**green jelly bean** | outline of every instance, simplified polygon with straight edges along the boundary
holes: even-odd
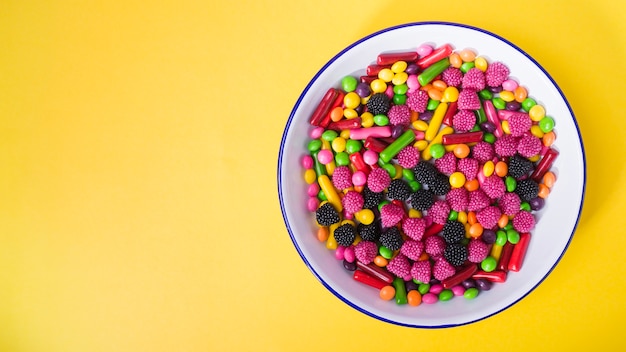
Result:
[[[555,123],[554,119],[552,117],[546,116],[540,120],[538,124],[542,132],[547,133],[553,130]]]
[[[474,62],[465,62],[460,66],[460,70],[464,73],[467,73],[470,69],[475,67],[475,66]]]
[[[394,86],[393,89],[394,94],[400,95],[404,95],[407,94],[408,90],[408,86],[405,82],[404,84]]]
[[[419,283],[418,287],[418,291],[423,295],[429,292],[430,290],[430,284],[426,283]]]
[[[481,107],[477,110],[475,110],[476,120],[477,118],[477,124],[479,124],[483,123],[487,121],[487,118],[483,108]]]
[[[307,147],[310,152],[316,152],[320,150],[322,146],[322,141],[318,139],[314,139],[316,140],[312,140],[309,142]]]
[[[448,217],[448,220],[452,221],[456,221],[458,218],[458,212],[453,210],[451,210]]]
[[[408,183],[413,193],[421,189],[421,184],[418,182],[414,180],[412,180],[408,182]]]
[[[358,85],[358,81],[355,77],[351,76],[345,76],[341,81],[341,85],[343,90],[346,92],[350,92],[355,91]]]
[[[322,139],[331,142],[336,138],[338,137],[338,132],[337,132],[333,130],[326,130],[322,135]]]
[[[484,100],[491,100],[493,97],[493,93],[487,89],[484,89],[478,92],[480,98],[481,98]]]
[[[427,110],[431,111],[436,109],[437,107],[440,103],[440,101],[438,100],[429,99],[427,106]]]
[[[425,69],[422,73],[418,75],[417,79],[421,86],[424,86],[431,82],[435,77],[442,73],[445,69],[449,67],[449,59],[446,57],[434,63]]]
[[[531,210],[530,204],[527,202],[522,202],[520,206],[520,210],[529,211]]]
[[[502,246],[506,243],[508,239],[507,238],[506,232],[502,230],[498,230],[496,233],[496,237],[495,244]]]
[[[445,152],[445,147],[440,143],[436,143],[430,146],[430,153],[433,158],[438,159],[444,156]]]
[[[346,149],[345,149],[348,154],[352,154],[358,152],[362,149],[362,145],[361,141],[357,140],[349,139],[346,142]]]
[[[375,115],[373,118],[374,123],[378,126],[385,126],[389,124],[389,120],[387,116],[382,114],[378,114],[380,115]]]
[[[522,102],[521,106],[524,111],[527,112],[534,106],[537,104],[535,100],[532,98],[528,97]]]
[[[479,291],[477,288],[473,287],[468,289],[464,292],[464,298],[468,299],[472,299],[476,298],[479,292]]]
[[[491,144],[495,143],[496,139],[495,135],[489,132],[485,132],[483,135],[483,140],[486,142]]]
[[[406,104],[407,98],[408,97],[404,94],[394,94],[393,99],[392,99],[394,104],[397,105],[402,105]]]
[[[439,295],[439,300],[442,301],[448,301],[453,298],[454,294],[451,289],[445,289],[441,291]]]
[[[393,142],[388,146],[381,152],[379,154],[379,159],[386,163],[387,163],[401,151],[404,148],[413,142],[416,136],[414,130],[408,129]]]
[[[516,230],[512,229],[510,229],[506,230],[508,242],[509,242],[512,244],[516,244],[518,243],[520,239],[520,235]]]
[[[321,189],[320,191],[319,191],[317,196],[320,201],[326,201],[327,199],[327,198],[325,194]]]
[[[324,165],[320,163],[317,157],[319,152],[319,150],[318,150],[311,153],[312,157],[314,161],[314,169],[318,177],[322,175],[326,175],[327,173],[326,169]]]
[[[510,222],[502,228],[506,231],[512,229],[513,227],[512,223]]]
[[[383,257],[387,259],[391,259],[393,256],[393,251],[388,248],[384,246],[380,246],[379,250],[379,254]]]
[[[490,272],[495,270],[497,265],[497,261],[494,257],[490,256],[488,256],[481,262],[481,266],[482,270],[486,272]]]
[[[506,102],[502,99],[498,97],[494,97],[492,100],[492,102],[495,108],[497,109],[504,110],[506,107]]]
[[[395,289],[395,296],[396,304],[401,305],[406,304],[408,303],[407,294],[406,288],[403,279],[397,277],[393,280],[392,284]]]
[[[511,176],[507,176],[505,179],[505,183],[507,192],[514,192],[517,186],[517,182],[516,179]]]
[[[409,181],[411,181],[415,180],[415,176],[413,171],[412,170],[408,168],[404,168],[402,171],[403,177],[404,178]]]
[[[381,167],[386,170],[391,178],[394,178],[396,175],[397,170],[393,164],[385,164]]]
[[[335,155],[335,161],[337,166],[348,166],[350,163],[349,157],[348,153],[344,152],[340,152]]]

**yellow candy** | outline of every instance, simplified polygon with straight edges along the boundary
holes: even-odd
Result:
[[[346,146],[346,141],[344,138],[340,137],[336,137],[332,142],[331,145],[333,150],[337,153],[343,152],[345,150]]]
[[[396,164],[394,164],[395,170],[396,168],[396,173],[393,179],[399,179],[403,177],[403,169],[400,165]]]
[[[308,184],[312,184],[316,180],[317,176],[314,170],[313,169],[309,169],[305,171],[304,178],[306,183]]]
[[[424,151],[428,146],[428,142],[425,140],[420,140],[416,142],[415,142],[413,146],[419,151]]]
[[[331,176],[332,176],[336,167],[336,163],[333,161],[331,161],[331,162],[325,165],[326,170],[328,175]]]
[[[428,145],[426,149],[423,150],[421,155],[423,160],[429,160],[433,157],[430,153],[430,147],[435,144],[440,144],[442,141],[442,137],[447,134],[450,134],[454,132],[453,128],[449,126],[447,126],[442,129],[439,132],[432,140]],[[444,104],[446,103],[442,103],[440,104]]]
[[[349,138],[350,140],[350,130],[348,129],[346,129],[341,131],[339,137],[340,137],[347,141]]]
[[[352,119],[358,117],[358,112],[357,114],[356,110],[347,108],[343,110],[343,116],[348,119]]]
[[[458,100],[459,92],[457,88],[453,86],[449,86],[444,90],[441,102],[455,102]]]
[[[494,163],[490,160],[486,162],[483,167],[483,173],[485,177],[488,177],[492,175],[495,169],[495,167]]]
[[[405,72],[399,72],[394,75],[391,82],[395,85],[399,85],[403,84],[407,81],[408,77],[408,74]]]
[[[536,162],[540,159],[540,155],[538,154],[536,155],[535,155],[531,157],[528,158],[528,160],[530,160],[532,162]]]
[[[367,128],[372,127],[374,124],[373,116],[370,112],[366,112],[361,115],[361,123],[362,127]]]
[[[528,113],[532,121],[538,122],[545,117],[545,108],[538,104],[536,105],[535,105],[530,109]]]
[[[334,231],[341,225],[339,223],[331,225],[330,224],[329,231],[330,235],[329,235],[327,240],[326,243],[326,248],[329,249],[334,250],[337,248],[337,244],[338,245],[334,236]]]
[[[344,102],[345,108],[351,109],[355,109],[359,106],[361,99],[359,95],[355,92],[348,92],[344,97]]]
[[[378,74],[378,78],[383,81],[389,83],[387,82],[391,82],[394,76],[394,72],[391,69],[387,68],[383,68]]]
[[[412,123],[412,124],[415,129],[419,131],[426,131],[428,128],[428,123],[425,121],[421,120],[417,120]]]
[[[538,125],[532,125],[530,130],[531,134],[535,136],[535,137],[542,138],[544,135],[544,133]]]
[[[327,199],[329,203],[333,205],[338,212],[342,212],[343,208],[340,198],[335,188],[330,179],[327,175],[320,175],[318,178],[318,182]]]
[[[501,255],[502,250],[503,246],[493,243],[490,255],[497,261],[498,261]]]
[[[444,117],[447,110],[448,104],[446,103],[440,103],[435,110],[430,122],[428,128],[425,132],[425,140],[429,141],[433,140],[440,128]]]
[[[513,92],[504,90],[499,93],[499,97],[506,102],[511,102],[515,100],[515,97]]]
[[[460,211],[462,212],[458,212],[457,219],[460,222],[464,224],[467,223],[467,213],[464,211]]]
[[[459,188],[464,186],[466,180],[465,175],[461,172],[455,172],[450,175],[449,180],[451,187],[455,188]]]
[[[372,95],[365,97],[361,98],[361,105],[366,105],[369,100],[371,96]]]
[[[483,57],[478,56],[474,61],[474,63],[475,67],[484,72],[485,72],[488,66],[487,60]]]
[[[372,210],[368,209],[362,209],[354,214],[355,219],[364,224],[367,225],[371,224],[374,220],[375,216]]]
[[[386,82],[381,79],[375,79],[370,83],[370,87],[373,93],[381,93],[386,91],[387,87],[387,86]]]
[[[422,216],[421,212],[418,210],[414,209],[410,209],[408,213],[408,216],[411,218],[421,218]]]
[[[391,66],[391,70],[392,72],[397,73],[404,72],[406,69],[408,65],[405,61],[397,61]]]
[[[501,125],[502,129],[505,134],[510,134],[510,129],[508,121],[502,121]]]

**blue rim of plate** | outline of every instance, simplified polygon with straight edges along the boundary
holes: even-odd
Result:
[[[320,282],[332,293],[348,305],[362,313],[387,323],[408,327],[434,329],[461,326],[477,322],[497,314],[511,307],[524,298],[538,287],[551,273],[560,261],[570,244],[581,217],[585,197],[587,174],[586,157],[580,129],[572,109],[561,89],[555,81],[539,63],[519,47],[501,36],[480,28],[469,25],[451,22],[433,21],[425,22],[412,22],[386,28],[363,37],[345,48],[326,63],[313,77],[302,92],[290,114],[281,139],[278,159],[277,180],[279,199],[283,218],[291,239],[299,255],[309,269]],[[336,291],[327,283],[320,276],[313,268],[304,255],[298,245],[287,218],[283,199],[281,169],[284,145],[292,120],[303,98],[307,93],[312,85],[325,70],[336,60],[357,45],[371,38],[393,30],[421,25],[438,25],[460,27],[480,32],[495,38],[507,44],[526,57],[543,72],[552,83],[565,103],[572,117],[577,132],[581,150],[583,165],[583,173],[582,194],[576,221],[566,244],[558,258],[545,275],[532,288],[508,305],[501,309],[477,319],[457,324],[427,325],[420,325],[408,324],[388,319],[368,311],[354,304]]]

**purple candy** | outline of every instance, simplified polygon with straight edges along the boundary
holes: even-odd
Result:
[[[491,289],[492,285],[493,284],[489,281],[485,279],[477,279],[475,280],[477,288],[482,291],[487,291]]]
[[[371,94],[370,85],[366,83],[362,82],[358,84],[355,90],[356,93],[362,98],[368,97]]]
[[[482,130],[486,132],[493,133],[496,129],[496,127],[491,122],[487,121],[480,124],[481,131]]]
[[[506,104],[506,110],[513,111],[518,111],[521,109],[521,105],[519,102],[515,101],[511,101]]]
[[[432,118],[433,114],[433,111],[426,111],[424,112],[419,114],[418,119],[424,121],[428,121]]]
[[[401,136],[404,131],[404,127],[401,125],[395,125],[394,127],[393,125],[391,137],[395,139],[396,139]]]
[[[544,199],[540,197],[537,197],[530,200],[529,203],[530,206],[533,211],[537,211],[543,208],[545,204],[545,200]]]
[[[491,244],[495,243],[496,239],[496,232],[492,230],[488,229],[484,229],[482,235],[482,240],[487,244]]]
[[[409,64],[405,70],[405,71],[408,75],[417,74],[419,70],[419,67],[415,64]]]
[[[355,271],[357,268],[356,261],[350,262],[344,259],[343,262],[343,266],[346,270],[351,271]]]
[[[496,86],[498,87],[491,87],[487,88],[493,93],[498,93],[502,91],[504,89],[500,86]]]
[[[468,278],[470,279],[467,279],[462,282],[462,286],[467,289],[476,287],[476,283],[474,279]]]

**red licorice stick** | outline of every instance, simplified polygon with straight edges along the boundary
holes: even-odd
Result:
[[[378,153],[382,152],[388,145],[388,144],[383,142],[378,139],[371,137],[367,137],[364,143],[364,147],[368,149],[370,149]]]
[[[388,286],[388,284],[362,271],[358,270],[356,270],[353,275],[353,279],[357,281],[378,289],[382,289],[383,287]]]
[[[442,281],[442,284],[445,290],[461,283],[465,280],[471,277],[477,270],[477,264],[471,264],[459,269],[454,275]]]
[[[497,270],[495,270],[491,272],[487,272],[480,270],[475,272],[472,276],[473,279],[485,279],[492,282],[496,282],[501,283],[506,281],[507,273],[503,271]]]
[[[444,58],[448,56],[452,53],[452,47],[448,44],[443,45],[443,46],[433,50],[431,54],[422,58],[417,61],[417,64],[421,70]]]
[[[386,270],[381,268],[377,266],[373,263],[367,264],[367,265],[357,260],[356,262],[357,268],[380,281],[390,284],[394,281],[394,276]]]
[[[361,153],[360,152],[356,152],[349,155],[349,159],[356,169],[356,170],[364,172],[367,176],[371,170],[369,166],[365,163]]]
[[[452,102],[449,104],[443,119],[442,123],[448,126],[452,126],[452,120],[454,116],[457,112],[458,111],[457,106],[457,102],[455,101],[456,102]]]
[[[433,223],[426,229],[424,234],[423,237],[424,238],[437,234],[442,231],[444,226],[443,224]]]
[[[366,76],[360,76],[360,82],[364,83],[369,84],[373,81],[379,77],[375,76],[370,76],[364,75]]]
[[[508,120],[511,116],[518,115],[523,115],[528,116],[528,114],[523,112],[506,110],[498,110],[497,114],[498,114],[499,119],[505,121],[503,120]]]
[[[389,68],[391,68],[391,65],[368,65],[366,69],[366,75],[376,77],[382,69]]]
[[[382,53],[378,55],[377,60],[377,65],[391,65],[397,61],[413,62],[418,59],[418,55],[416,51],[412,52],[390,53]]]
[[[496,109],[491,100],[485,100],[483,103],[483,110],[489,122],[494,125],[495,128],[494,135],[499,138],[503,135],[503,131],[498,116]]]
[[[508,270],[516,272],[520,270],[524,260],[528,247],[530,239],[530,233],[524,233],[520,235],[520,239],[513,249],[508,265]]]
[[[343,119],[339,121],[330,123],[327,128],[333,130],[337,131],[341,131],[346,129],[350,129],[359,128],[361,125],[361,117],[355,117],[357,118],[347,119]]]
[[[329,113],[334,102],[336,98],[339,94],[339,91],[331,87],[326,93],[320,102],[312,115],[310,119],[310,124],[316,126],[321,126],[321,124],[324,119]]]
[[[498,263],[495,269],[506,272],[509,270],[508,267],[514,246],[513,244],[507,241],[505,245],[503,246]]]
[[[556,158],[560,153],[554,149],[550,148],[545,154],[539,162],[537,166],[533,172],[530,177],[537,182],[540,182],[546,172],[550,169]]]
[[[442,145],[450,145],[464,143],[462,144],[477,142],[481,141],[483,137],[483,131],[476,131],[472,132],[468,132],[449,134],[442,136]]]

